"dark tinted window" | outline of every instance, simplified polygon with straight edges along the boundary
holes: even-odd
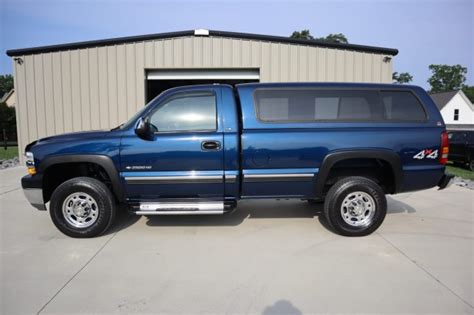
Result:
[[[467,134],[468,141],[470,144],[474,143],[474,132],[472,131],[468,131]]]
[[[422,106],[418,100],[411,92],[405,91],[382,91],[381,94],[382,99],[385,109],[386,114],[386,119],[390,120],[405,121],[418,121],[426,119],[426,115]]]
[[[474,132],[468,131],[459,131],[455,132],[450,132],[448,135],[450,142],[454,143],[457,142],[465,142],[470,143],[470,144],[474,142]]]
[[[214,93],[188,93],[175,96],[164,102],[152,115],[150,121],[159,131],[185,131],[216,130],[216,101]]]
[[[300,121],[335,120],[382,120],[384,117],[383,107],[380,106],[379,95],[377,91],[345,90],[321,90],[315,89],[271,90],[260,89],[255,92],[256,107],[259,120],[277,122]]]
[[[463,141],[465,137],[465,133],[461,132],[450,132],[448,135],[449,140],[452,142],[454,142]]]

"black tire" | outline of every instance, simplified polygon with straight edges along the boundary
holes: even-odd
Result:
[[[50,205],[50,215],[53,222],[58,229],[63,233],[71,237],[80,238],[86,238],[98,236],[106,231],[110,227],[114,220],[116,212],[116,206],[112,194],[105,184],[95,179],[87,177],[78,177],[69,180],[58,186],[52,195]],[[63,213],[63,204],[67,198],[75,193],[85,193],[91,197],[95,202],[94,208],[97,213],[97,218],[94,217],[95,222],[91,225],[86,227],[78,227],[73,225],[68,221]]]
[[[387,207],[386,197],[382,189],[373,181],[364,177],[348,177],[338,181],[331,187],[326,196],[324,206],[324,214],[328,225],[332,228],[339,234],[346,236],[363,236],[368,235],[375,231],[382,223],[386,215]],[[358,226],[354,226],[347,223],[344,219],[341,212],[341,207],[344,199],[354,192],[362,192],[368,194],[373,200],[374,208],[373,215],[366,225]]]

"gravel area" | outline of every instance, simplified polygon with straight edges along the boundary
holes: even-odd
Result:
[[[474,190],[474,180],[464,179],[460,177],[455,177],[454,180],[453,184],[459,186],[464,187],[469,189]]]
[[[12,159],[2,160],[0,160],[0,170],[3,169],[4,169],[17,166],[19,165],[19,159],[20,158],[16,157]]]

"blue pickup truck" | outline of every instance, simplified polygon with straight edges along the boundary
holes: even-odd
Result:
[[[112,224],[119,204],[124,204],[129,211],[138,215],[224,214],[233,210],[240,199],[273,198],[298,198],[312,203],[324,201],[324,214],[329,226],[337,233],[348,236],[362,236],[374,232],[384,220],[387,206],[385,195],[438,187],[444,189],[453,177],[444,171],[448,155],[448,137],[439,111],[427,93],[421,87],[383,84],[313,83],[253,83],[234,86],[215,84],[173,88],[160,94],[127,122],[109,131],[79,132],[44,138],[27,145],[25,151],[29,175],[22,178],[22,187],[29,202],[38,209],[45,210],[48,201],[51,219],[59,230],[72,237],[91,237],[101,234]]]

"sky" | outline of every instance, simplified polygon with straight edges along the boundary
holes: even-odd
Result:
[[[414,78],[413,83],[428,88],[427,80],[430,75],[428,64],[460,64],[468,69],[467,84],[474,85],[474,0],[391,0],[277,1],[208,1],[106,0],[0,0],[0,74],[12,73],[11,59],[5,54],[5,50],[98,39],[196,29],[200,28],[271,35],[288,36],[295,30],[309,29],[314,37],[320,37],[332,33],[344,33],[350,43],[395,48],[400,51],[394,59],[394,71],[411,73]]]

